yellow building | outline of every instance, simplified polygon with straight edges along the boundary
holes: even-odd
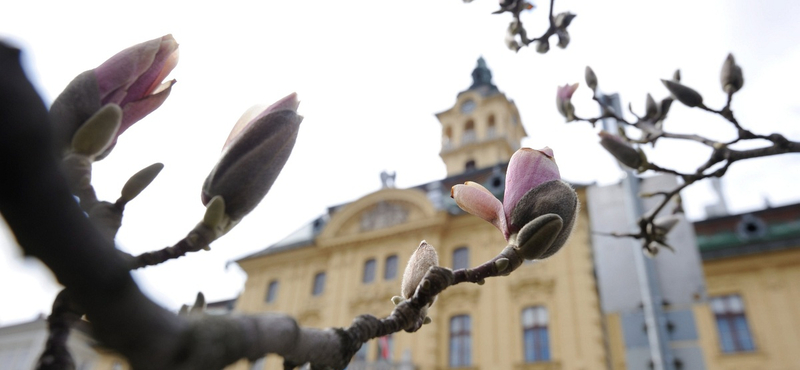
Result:
[[[708,288],[709,304],[698,309],[696,315],[701,344],[708,370],[800,370],[800,270],[800,203],[746,214],[720,217],[697,222],[695,226]]]
[[[451,186],[469,180],[479,182],[498,196],[503,194],[505,167],[526,134],[515,105],[491,82],[491,73],[482,58],[473,72],[473,85],[458,95],[454,107],[436,115],[442,124],[443,146],[440,154],[447,167],[448,178],[407,189],[394,189],[386,174],[384,188],[345,205],[330,208],[329,212],[267,249],[237,261],[249,276],[244,291],[237,304],[237,310],[244,313],[275,311],[292,315],[305,327],[347,326],[358,315],[367,313],[380,317],[387,316],[393,308],[390,298],[400,293],[400,279],[407,260],[423,238],[437,249],[442,266],[457,268],[476,266],[494,257],[506,244],[501,233],[482,219],[462,212],[449,196]],[[580,214],[573,236],[561,252],[547,260],[525,264],[508,277],[488,279],[483,286],[465,283],[443,291],[430,313],[433,322],[412,335],[404,332],[366,343],[350,368],[415,368],[419,370],[447,369],[454,367],[473,369],[594,369],[606,367],[606,357],[589,241],[587,215],[584,209]],[[261,361],[253,365],[241,364],[236,368],[282,369],[280,357],[268,357],[263,366]],[[579,197],[584,198],[585,191],[578,186]]]

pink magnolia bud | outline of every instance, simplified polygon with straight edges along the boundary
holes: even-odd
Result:
[[[162,83],[178,62],[178,44],[170,34],[128,48],[118,53],[96,68],[85,72],[77,76],[54,101],[50,111],[51,120],[55,127],[58,154],[67,150],[73,135],[82,124],[103,106],[110,103],[118,104],[123,110],[122,120],[117,137],[134,124],[159,107],[167,97],[175,80]]]
[[[569,121],[567,122],[575,120],[574,111],[574,107],[571,102],[571,98],[574,93],[577,89],[580,84],[576,83],[572,85],[566,84],[563,86],[559,86],[557,90],[557,102],[556,100],[558,111]]]
[[[521,199],[533,189],[545,183],[560,179],[560,173],[557,165],[555,161],[553,151],[548,146],[540,150],[535,150],[528,148],[522,148],[515,152],[509,163],[506,178],[506,182],[503,202],[503,206],[508,224],[508,231],[512,233],[517,232],[525,223],[518,224],[511,221],[511,216]]]
[[[293,148],[302,118],[296,111],[299,104],[296,94],[293,93],[264,109],[254,108],[245,113],[235,125],[223,148],[222,157],[206,179],[202,191],[202,200],[205,206],[214,196],[221,195],[225,203],[225,212],[232,220],[237,221],[253,210],[268,192],[285,164]]]
[[[571,232],[577,214],[578,204],[577,194],[569,185],[560,180],[560,174],[551,149],[547,147],[541,150],[523,148],[517,151],[512,157],[507,169],[505,191],[502,204],[487,190],[478,184],[470,182],[452,187],[451,196],[464,211],[478,216],[491,223],[501,231],[508,242],[521,248],[524,257],[529,259],[544,258],[551,255],[563,246]]]

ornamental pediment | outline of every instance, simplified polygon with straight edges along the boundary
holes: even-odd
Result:
[[[323,232],[319,235],[318,240],[323,244],[329,241],[347,237],[364,238],[374,237],[387,233],[393,233],[405,227],[412,227],[436,216],[436,210],[423,191],[416,189],[404,189],[384,188],[347,205],[332,215],[330,221]]]

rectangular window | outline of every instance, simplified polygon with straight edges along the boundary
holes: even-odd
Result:
[[[546,307],[540,306],[526,307],[522,312],[523,339],[525,362],[529,362],[550,361],[550,354],[548,332],[548,313]]]
[[[390,334],[385,336],[377,338],[377,352],[376,359],[379,361],[386,361],[391,362],[393,357],[392,355],[394,346],[393,345],[393,336]]]
[[[279,286],[279,282],[276,280],[274,280],[269,283],[267,291],[267,294],[265,299],[266,303],[270,303],[274,302],[277,297]]]
[[[393,280],[397,275],[397,271],[398,259],[397,255],[392,255],[386,258],[384,274],[384,280]]]
[[[710,298],[710,305],[715,317],[721,348],[723,352],[728,353],[754,351],[755,348],[747,322],[742,298],[737,294],[715,297]]]
[[[376,268],[377,263],[375,259],[369,259],[365,264],[363,273],[362,282],[366,284],[373,282],[375,280]]]
[[[468,247],[461,247],[454,250],[453,255],[453,270],[465,268],[469,268],[469,262]]]
[[[325,272],[320,272],[315,275],[313,285],[312,293],[314,296],[318,296],[322,294],[324,292],[325,282]]]
[[[450,346],[449,361],[450,367],[467,367],[471,365],[471,327],[470,316],[466,315],[459,315],[451,318],[450,323]]]

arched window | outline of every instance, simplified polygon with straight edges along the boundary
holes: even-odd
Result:
[[[276,280],[274,280],[269,283],[265,300],[266,303],[271,303],[275,301],[277,297],[279,286],[279,282]]]
[[[494,115],[493,114],[488,117],[488,122],[486,138],[489,139],[493,138],[497,136],[496,127],[496,120]]]
[[[550,356],[548,329],[548,313],[546,307],[542,306],[533,306],[523,309],[522,314],[523,339],[525,362],[531,362],[550,361]]]
[[[464,132],[462,138],[462,144],[467,144],[472,143],[476,141],[475,125],[474,121],[471,119],[466,122],[464,128]]]
[[[397,255],[392,255],[387,257],[385,262],[384,279],[386,280],[390,280],[394,279],[397,275],[398,259]]]
[[[444,131],[442,139],[442,147],[444,150],[451,149],[452,147],[452,138],[453,136],[452,131],[452,127],[447,125],[444,129]]]
[[[375,280],[376,268],[377,264],[374,258],[366,261],[364,265],[364,269],[363,273],[362,282],[366,284],[373,282]]]
[[[471,365],[471,323],[470,316],[466,315],[453,316],[450,321],[449,360],[450,367],[467,367]]]
[[[465,167],[465,172],[470,172],[476,170],[476,165],[475,160],[470,160],[466,162]]]
[[[453,270],[464,268],[469,268],[469,262],[468,247],[461,247],[454,250],[453,255]]]
[[[317,296],[321,295],[324,291],[326,274],[324,273],[326,272],[320,272],[316,274],[314,278],[312,291],[312,295]]]

